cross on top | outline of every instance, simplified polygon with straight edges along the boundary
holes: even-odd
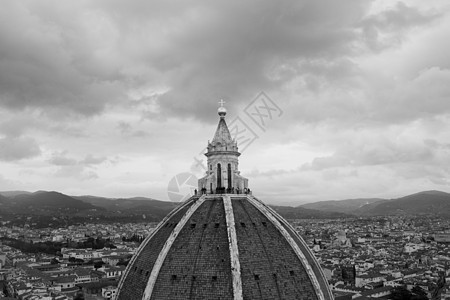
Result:
[[[223,104],[227,103],[222,99],[217,103],[219,103],[222,108],[223,106]]]

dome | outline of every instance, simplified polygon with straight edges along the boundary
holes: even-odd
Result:
[[[253,196],[248,184],[248,179],[239,174],[237,144],[232,139],[225,120],[226,108],[220,107],[218,111],[220,116],[219,123],[212,143],[208,144],[207,161],[208,169],[204,177],[198,180],[198,195],[193,196],[173,210],[142,243],[128,265],[119,283],[117,300],[176,300],[187,299],[205,300],[215,299],[252,300],[256,299],[285,300],[332,300],[333,296],[319,264],[304,241],[290,224],[268,206]]]
[[[308,299],[329,300],[333,299],[327,282],[318,263],[304,241],[286,221],[269,207],[251,195],[203,195],[192,197],[169,214],[142,244],[130,262],[119,284],[118,300],[129,299],[253,299]]]

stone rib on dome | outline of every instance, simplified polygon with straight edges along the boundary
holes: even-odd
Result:
[[[119,285],[118,299],[270,299],[307,299],[328,300],[332,299],[332,295],[318,263],[302,239],[288,223],[274,211],[251,195],[204,195],[190,198],[161,222],[157,228],[141,245],[138,251],[129,264]]]

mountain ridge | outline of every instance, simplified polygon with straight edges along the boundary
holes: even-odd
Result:
[[[80,196],[71,196],[53,191],[39,191],[32,193],[21,193],[8,197],[2,196],[4,192],[0,192],[0,201],[4,198],[6,205],[1,206],[5,209],[0,213],[12,213],[19,214],[24,213],[33,215],[38,214],[50,215],[53,213],[63,214],[66,208],[75,216],[79,217],[84,214],[98,218],[103,216],[110,219],[119,218],[126,216],[141,216],[150,221],[157,221],[161,220],[171,211],[181,203],[177,202],[163,201],[145,197],[119,198],[113,198],[99,197],[90,195]],[[310,209],[286,206],[270,205],[282,215],[287,218],[302,218],[306,219],[311,218],[332,218],[351,217],[350,215],[332,212],[326,212]]]
[[[99,208],[89,203],[87,203],[64,194],[54,191],[38,191],[30,194],[19,194],[14,196],[8,197],[10,201],[11,209],[22,212],[33,213],[40,211],[58,211],[62,210],[73,211],[81,211]]]
[[[82,196],[71,196],[55,191],[39,191],[32,193],[24,191],[5,191],[0,193],[0,213],[40,215],[73,215],[81,218],[88,216],[97,218],[104,217],[111,219],[127,216],[142,216],[153,221],[159,221],[178,205],[178,202],[163,201],[145,197],[119,198],[111,198],[88,195]],[[272,204],[268,204],[284,217],[289,219],[302,218],[342,218],[360,216],[393,215],[410,215],[425,214],[450,215],[450,193],[434,190],[429,191],[423,191],[394,199],[372,198],[362,198],[322,201],[303,204],[296,207]]]
[[[331,200],[321,201],[310,203],[303,204],[298,206],[310,209],[317,209],[325,211],[333,211],[345,213],[349,213],[357,208],[363,207],[365,205],[385,200],[381,198],[353,198],[355,199]]]
[[[312,208],[319,210],[341,212],[358,216],[394,215],[414,215],[427,214],[450,215],[450,193],[434,190],[428,190],[393,199],[373,198],[363,198],[338,200],[322,201],[304,204],[299,207]],[[352,202],[354,206],[348,205]],[[364,204],[365,200],[368,203]]]

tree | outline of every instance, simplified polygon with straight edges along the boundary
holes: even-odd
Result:
[[[128,259],[129,260],[120,259],[118,263],[117,262],[117,266],[124,265],[122,266],[127,266],[130,260]]]
[[[412,299],[415,300],[426,300],[428,299],[426,291],[421,288],[420,286],[416,285],[412,288]]]
[[[53,258],[50,263],[51,264],[59,264],[60,263],[58,259],[54,258]]]
[[[79,293],[75,296],[74,300],[84,300],[85,298],[84,299],[84,294],[83,293]]]
[[[69,257],[69,262],[76,263],[81,264],[79,263],[84,263],[84,260],[82,259],[77,258],[73,257]]]
[[[97,261],[94,263],[94,267],[97,271],[97,269],[102,267],[104,264],[104,262],[102,261]]]
[[[412,298],[412,294],[411,293],[407,288],[403,286],[399,286],[399,287],[394,288],[391,293],[391,298],[394,300],[409,300]]]

